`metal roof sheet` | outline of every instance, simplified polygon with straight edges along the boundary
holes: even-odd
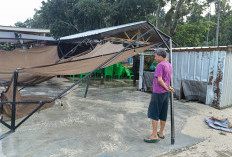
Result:
[[[17,40],[22,40],[24,42],[36,40],[45,41],[55,41],[57,40],[52,37],[48,37],[35,35],[25,34],[10,32],[0,32],[0,42],[9,42],[16,43],[19,41]]]
[[[63,37],[60,38],[60,40],[71,40],[79,38],[87,37],[88,36],[99,35],[99,34],[111,31],[114,31],[115,30],[124,28],[137,25],[141,24],[145,24],[148,22],[146,21],[139,21],[141,22],[137,22],[126,24],[121,25],[117,26],[110,27],[99,29],[88,31],[76,34]]]
[[[50,30],[48,29],[42,29],[28,28],[13,27],[7,26],[0,26],[0,31],[4,31],[19,32],[24,32],[39,33],[50,33]]]
[[[226,50],[230,48],[232,48],[232,46],[230,45],[228,46],[211,46],[197,47],[185,47],[173,48],[172,51],[175,52],[191,51],[213,51],[218,50],[216,51],[220,50],[218,51],[222,50]]]

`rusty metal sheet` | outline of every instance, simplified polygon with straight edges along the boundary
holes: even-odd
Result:
[[[232,73],[229,67],[225,67],[226,61],[226,57],[228,48],[222,50],[216,49],[208,49],[208,51],[198,49],[195,52],[194,49],[184,51],[182,48],[180,52],[176,50],[173,54],[173,73],[174,87],[176,90],[176,94],[179,98],[181,89],[181,83],[183,80],[198,81],[207,83],[206,104],[211,105],[216,108],[221,108],[229,103],[232,104],[232,98],[228,98],[228,96],[224,97],[222,96],[223,90],[223,84],[227,79],[224,78],[224,73],[231,77],[230,80],[232,80]],[[231,59],[227,59],[227,63],[231,66],[232,62],[232,53],[231,55]],[[227,89],[224,93],[232,93],[232,90]],[[232,81],[227,81],[226,84],[232,86]],[[222,101],[222,97],[225,102],[225,105]]]

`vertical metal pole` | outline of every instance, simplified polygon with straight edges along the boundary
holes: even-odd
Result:
[[[88,81],[86,88],[86,89],[85,93],[84,98],[86,98],[89,86],[91,77],[93,75],[90,75]]]
[[[142,88],[143,77],[144,63],[144,55],[140,55],[140,61],[139,74],[139,88],[137,89],[142,90],[143,86]]]
[[[18,70],[16,69],[14,73],[14,79],[13,83],[14,81],[13,88],[13,100],[12,107],[11,122],[11,131],[15,131],[15,118],[16,114],[15,116],[16,112],[16,103],[15,105],[16,97],[17,84],[18,76]]]
[[[209,36],[210,27],[208,26],[207,39],[207,45],[205,46],[208,46]],[[210,10],[208,14],[209,14],[208,21],[210,22],[211,9],[211,6],[209,6],[210,8]]]
[[[137,62],[137,56],[133,56],[133,71],[134,75],[133,80],[133,86],[136,86],[136,82],[137,72],[136,66]]]
[[[220,0],[218,0],[217,3],[217,12],[218,10],[217,15],[217,21],[216,34],[216,41],[215,46],[218,46],[218,41],[219,33],[219,29],[220,25],[219,27],[220,19],[220,2],[221,4]]]
[[[171,122],[171,144],[174,144],[175,142],[175,132],[174,117],[174,113],[173,98],[173,93],[171,93],[170,96],[170,106]],[[170,37],[169,41],[170,43],[169,42],[170,46],[169,44],[170,51],[169,60],[172,66],[172,40]],[[173,76],[172,74],[171,81],[171,86],[173,86]]]

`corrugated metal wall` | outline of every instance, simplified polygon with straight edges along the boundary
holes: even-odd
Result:
[[[231,48],[227,51],[225,63],[224,78],[225,78],[223,84],[222,99],[220,107],[221,106],[223,108],[228,106],[232,106],[232,48]]]
[[[205,103],[213,106],[217,108],[221,108],[227,106],[228,102],[232,102],[232,98],[229,99],[228,96],[232,89],[226,89],[229,91],[223,91],[223,93],[227,93],[227,95],[223,95],[223,102],[222,99],[222,93],[224,78],[224,69],[226,68],[227,72],[225,78],[230,77],[230,80],[232,79],[231,72],[232,62],[232,55],[230,52],[230,59],[226,58],[227,52],[226,50],[216,50],[218,49],[207,51],[204,49],[197,49],[196,51],[192,50],[186,50],[186,51],[182,49],[179,53],[178,50],[174,50],[173,55],[173,75],[174,87],[176,91],[176,96],[179,97],[180,95],[181,82],[185,80],[197,81],[204,82],[207,86],[206,100]],[[227,85],[231,87],[232,81],[227,81]],[[226,67],[225,66],[225,63],[228,63]]]

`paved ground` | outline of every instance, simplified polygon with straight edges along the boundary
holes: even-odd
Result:
[[[226,133],[211,129],[204,123],[204,118],[214,115],[231,118],[232,109],[217,110],[208,106],[194,102],[186,102],[174,101],[175,111],[175,116],[176,140],[175,145],[170,145],[170,117],[169,115],[165,133],[167,138],[156,144],[150,144],[143,142],[143,139],[151,134],[151,121],[146,117],[147,109],[150,99],[151,94],[138,91],[128,82],[117,80],[119,81],[106,82],[104,86],[100,86],[98,81],[94,81],[90,87],[87,98],[83,98],[85,90],[85,84],[82,84],[59,101],[51,108],[36,113],[21,126],[14,133],[0,141],[0,156],[3,157],[61,157],[104,157],[141,157],[164,156],[232,156],[231,144],[232,134]],[[38,86],[27,88],[21,92],[24,95],[56,95],[71,84],[69,80],[55,78]],[[0,128],[3,133],[6,129],[2,124]]]

